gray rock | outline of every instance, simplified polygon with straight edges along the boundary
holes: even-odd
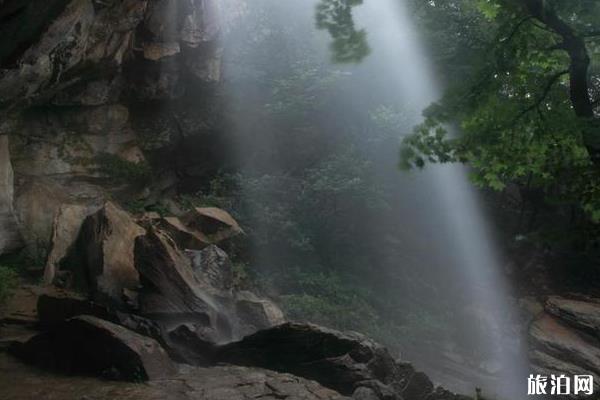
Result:
[[[274,303],[268,299],[262,298],[249,291],[240,291],[234,294],[235,300],[234,307],[234,312],[238,321],[238,333],[240,337],[246,336],[254,333],[257,331],[285,323],[285,318],[281,309]]]
[[[174,360],[191,365],[196,365],[207,366],[212,364],[217,347],[215,343],[219,342],[215,330],[209,327],[195,325],[188,323],[179,326],[169,332],[166,340],[168,352]]]
[[[231,291],[233,284],[233,268],[230,260],[227,254],[221,249],[215,245],[209,245],[204,250],[189,252],[192,258],[192,266],[196,277],[201,281],[205,282],[213,287],[223,291]]]
[[[286,323],[272,328],[260,331],[237,342],[222,346],[216,354],[216,360],[238,365],[253,366],[272,369],[311,379],[344,395],[369,396],[381,400],[420,400],[425,399],[439,391],[424,374],[417,372],[407,364],[403,364],[396,362],[384,347],[357,333],[344,333],[310,324]]]

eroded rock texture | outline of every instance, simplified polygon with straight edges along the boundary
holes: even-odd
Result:
[[[595,390],[600,389],[600,300],[594,298],[580,297],[567,297],[551,296],[547,300],[542,311],[532,323],[529,330],[530,346],[530,356],[535,370],[541,374],[548,375],[554,374],[581,375],[594,375]]]
[[[67,205],[98,209],[108,198],[121,202],[155,202],[160,195],[171,192],[190,176],[204,176],[219,153],[214,133],[221,128],[213,121],[219,113],[217,100],[199,106],[197,98],[212,98],[221,77],[219,37],[235,19],[243,15],[243,1],[190,0],[176,1],[121,0],[51,0],[40,3],[20,0],[8,0],[0,3],[0,160],[0,175],[3,192],[15,196],[13,216],[6,210],[8,200],[0,197],[0,226],[3,233],[0,251],[12,251],[22,244],[17,233],[21,232],[31,253],[45,257],[52,242],[55,219]],[[153,178],[152,186],[147,180],[151,174]]]

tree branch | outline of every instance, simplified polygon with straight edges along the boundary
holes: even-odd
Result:
[[[570,65],[569,69],[570,77],[570,94],[572,105],[577,116],[585,118],[594,118],[594,113],[592,104],[589,94],[588,70],[590,64],[590,60],[584,38],[578,35],[576,31],[558,16],[555,10],[547,6],[546,0],[522,0],[527,10],[532,16],[561,37],[564,50],[568,53],[570,60]]]
[[[511,125],[513,125],[526,114],[535,109],[539,108],[540,104],[545,100],[555,83],[564,75],[568,74],[570,70],[564,70],[556,73],[550,77],[548,81],[543,90],[542,94],[529,106],[520,112],[512,121]]]

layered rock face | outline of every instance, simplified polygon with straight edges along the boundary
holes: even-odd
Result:
[[[3,233],[0,254],[12,251],[20,245],[18,231],[23,236],[30,251],[45,257],[52,239],[52,227],[56,216],[69,205],[96,209],[109,197],[123,202],[138,201],[155,201],[160,194],[177,186],[180,177],[189,173],[202,175],[214,157],[215,140],[208,142],[205,137],[215,131],[214,107],[199,107],[196,98],[210,96],[221,78],[219,36],[243,11],[243,1],[189,0],[180,1],[114,0],[103,1],[53,0],[40,5],[20,0],[10,0],[0,4],[0,143],[0,176],[3,196],[0,200],[0,228]],[[154,185],[148,186],[146,180],[153,168]],[[179,149],[187,149],[185,158]]]
[[[595,390],[600,389],[600,299],[576,296],[569,297],[550,296],[545,303],[543,309],[532,322],[529,330],[530,344],[530,356],[534,369],[539,373],[545,375],[593,375]]]

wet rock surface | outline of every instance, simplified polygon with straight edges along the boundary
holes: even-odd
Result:
[[[166,235],[156,231],[152,231],[137,239],[135,245],[135,260],[136,266],[141,276],[142,287],[139,296],[139,305],[141,313],[161,320],[170,328],[182,323],[194,323],[202,326],[217,327],[219,314],[218,305],[205,287],[203,288],[195,277],[191,265],[190,259],[180,252],[173,241]],[[223,330],[222,335],[231,334]]]
[[[165,326],[142,317],[102,308],[79,295],[62,290],[32,288],[22,294],[30,293],[31,300],[20,329],[1,328],[0,336],[7,345],[0,348],[10,349],[23,359],[48,371],[69,372],[69,377],[24,367],[0,353],[0,360],[9,360],[17,371],[28,371],[18,379],[34,382],[34,386],[25,388],[0,385],[0,395],[4,391],[16,399],[27,398],[28,391],[48,385],[52,386],[48,392],[35,392],[43,396],[59,395],[68,398],[80,383],[99,387],[97,392],[84,394],[102,399],[106,396],[169,396],[162,398],[203,399],[244,399],[248,396],[260,395],[265,398],[332,399],[351,397],[356,399],[457,400],[466,399],[434,386],[427,376],[417,371],[409,364],[395,361],[385,348],[359,334],[338,332],[313,325],[289,323],[261,331],[238,342],[217,347],[215,332],[206,326],[184,323],[166,332],[161,329]],[[83,377],[88,374],[105,378],[137,381],[151,379],[150,385],[138,385],[137,391],[129,392],[130,387]],[[90,316],[81,316],[59,321],[91,309],[102,312],[110,321]],[[247,367],[215,366],[215,362],[226,362]],[[174,362],[210,367],[206,369],[174,364]],[[52,323],[37,324],[37,318]],[[32,327],[43,328],[42,332],[33,331]],[[257,368],[264,368],[274,372],[266,372]],[[53,385],[58,381],[61,390]]]
[[[248,400],[260,398],[270,400],[282,399],[299,400],[341,400],[347,398],[314,382],[294,376],[261,369],[230,366],[223,366],[204,368],[180,366],[177,374],[169,379],[160,379],[141,384],[102,380],[90,377],[68,376],[56,374],[25,365],[6,354],[0,353],[0,397],[6,400],[49,400],[53,399],[70,400],[140,400]]]

